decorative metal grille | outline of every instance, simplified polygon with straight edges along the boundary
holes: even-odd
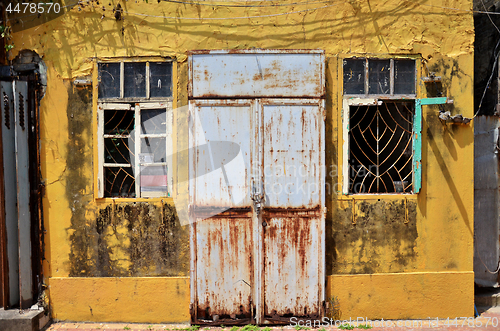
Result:
[[[410,102],[396,101],[392,102],[384,102],[380,105],[374,106],[350,106],[349,135],[349,193],[353,194],[372,193],[411,193],[413,188],[412,181],[413,177],[412,160],[413,153],[412,146],[414,103]]]

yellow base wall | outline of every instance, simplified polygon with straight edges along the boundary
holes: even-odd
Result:
[[[333,309],[333,314],[335,318],[343,320],[351,318],[354,320],[360,317],[371,320],[382,319],[412,319],[441,318],[470,317],[474,315],[474,272],[432,272],[430,273],[401,273],[379,274],[337,275],[327,276],[327,300]]]
[[[49,288],[52,306],[52,317],[57,320],[77,321],[112,322],[161,323],[181,323],[190,321],[189,308],[190,299],[189,282],[189,277],[157,277],[95,278],[65,277],[63,278],[50,278]]]

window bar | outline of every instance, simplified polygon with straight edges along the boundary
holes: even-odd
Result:
[[[120,98],[123,99],[124,97],[124,61],[120,62]]]
[[[141,182],[140,173],[141,169],[140,160],[139,156],[141,152],[141,146],[140,129],[141,131],[140,120],[141,112],[139,103],[136,103],[134,108],[135,112],[135,163],[135,167],[134,171],[135,179],[135,185],[136,197],[141,197]]]
[[[369,93],[369,64],[368,59],[365,59],[365,85],[364,87],[365,91],[365,95],[368,95]]]
[[[376,148],[377,152],[376,153],[376,177],[377,183],[376,188],[377,186],[377,192],[379,192],[380,177],[379,170],[380,161],[379,163],[380,150],[379,145],[380,140],[379,133],[379,119],[380,115],[379,110],[377,105],[376,116]]]
[[[146,98],[149,99],[150,97],[150,67],[149,62],[146,62]]]
[[[395,76],[395,72],[394,67],[395,69],[394,60],[395,59],[390,59],[390,95],[394,95],[394,86]]]

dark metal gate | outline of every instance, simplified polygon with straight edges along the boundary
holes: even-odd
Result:
[[[1,273],[1,306],[6,308],[17,307],[24,309],[28,308],[36,301],[39,294],[42,290],[42,250],[43,234],[41,220],[41,195],[43,186],[40,180],[39,156],[38,103],[40,90],[38,76],[32,69],[26,72],[16,72],[10,67],[2,67],[0,80],[1,126],[0,132],[1,136],[0,161],[2,167],[0,173],[0,231]]]

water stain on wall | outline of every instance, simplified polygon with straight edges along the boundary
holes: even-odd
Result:
[[[405,272],[415,262],[417,255],[415,249],[418,235],[416,225],[416,201],[403,199],[386,201],[374,199],[375,200],[366,200],[342,202],[343,206],[339,206],[338,210],[334,212],[330,229],[331,237],[326,239],[335,253],[327,255],[327,259],[331,259],[327,264],[327,274],[368,274],[390,272]]]
[[[189,230],[187,226],[181,226],[174,207],[162,201],[142,202],[132,202],[100,204],[94,211],[90,206],[93,200],[92,190],[94,178],[84,175],[88,168],[92,168],[92,93],[90,89],[75,89],[69,82],[67,86],[68,96],[68,151],[66,172],[62,177],[65,182],[66,196],[72,212],[70,229],[68,229],[71,246],[69,257],[70,272],[68,276],[89,277],[162,276],[186,276],[189,272]]]

